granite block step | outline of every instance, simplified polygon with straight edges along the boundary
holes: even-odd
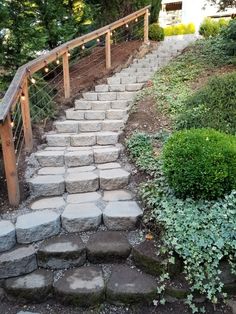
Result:
[[[36,196],[55,196],[62,195],[65,191],[65,181],[63,176],[61,175],[38,175],[28,181],[30,188],[31,192]]]
[[[84,244],[81,239],[78,235],[72,235],[62,235],[55,237],[49,239],[40,244],[37,254],[37,258],[39,267],[53,269],[67,269],[72,267],[81,266],[85,264],[86,258],[86,249]]]
[[[92,172],[85,172],[81,173],[69,173],[66,177],[65,179],[66,187],[67,192],[71,194],[81,193],[92,192],[97,191],[99,188],[99,179],[97,174]]]
[[[0,223],[0,252],[2,252],[10,250],[16,244],[16,240],[15,227],[11,221],[5,220],[1,220]]]

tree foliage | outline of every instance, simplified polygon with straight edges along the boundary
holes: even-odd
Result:
[[[236,0],[209,0],[209,2],[213,4],[218,6],[220,11],[221,9],[222,11],[226,9],[227,8],[236,8]]]

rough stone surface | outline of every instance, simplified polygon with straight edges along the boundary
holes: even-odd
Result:
[[[37,269],[37,264],[35,252],[34,248],[31,246],[27,246],[29,247],[17,247],[13,249],[12,250],[1,254],[0,257],[0,279],[5,278],[14,277],[29,273]]]
[[[114,190],[112,191],[104,191],[104,192],[103,200],[106,201],[111,202],[118,201],[122,201],[131,200],[133,197],[132,193],[128,191],[124,190]]]
[[[121,120],[106,120],[102,121],[102,130],[105,131],[117,132],[121,130],[123,128],[124,124],[125,123]]]
[[[71,146],[91,146],[96,144],[96,138],[95,133],[82,133],[84,134],[73,135],[71,138]]]
[[[105,285],[101,269],[97,267],[83,267],[71,270],[65,272],[64,276],[54,283],[54,288],[56,296],[60,302],[64,304],[68,304],[85,307],[92,306],[100,303],[104,301],[105,297]]]
[[[49,198],[44,198],[36,201],[32,203],[30,207],[32,210],[36,210],[49,209],[60,208],[64,206],[65,206],[65,202],[63,198],[64,197],[53,197]]]
[[[29,180],[29,184],[32,192],[36,195],[41,196],[57,196],[63,194],[65,190],[65,184],[63,176],[59,175],[44,175],[40,176],[36,176],[35,178]]]
[[[15,229],[14,225],[9,221],[5,220],[1,220],[0,223],[0,252],[3,252],[9,250],[14,246],[16,242]]]
[[[65,173],[65,168],[63,167],[45,167],[43,168],[42,168],[38,171],[38,175],[64,175]]]
[[[160,252],[160,248],[156,246],[154,241],[145,241],[134,247],[132,253],[134,261],[136,265],[147,273],[151,274],[152,275],[157,276],[161,275],[166,268],[164,261],[166,261],[168,257],[161,255],[163,254],[156,254]],[[176,256],[175,260],[175,264],[169,264],[168,267],[168,273],[172,276],[182,271],[182,266],[180,261]]]
[[[138,271],[127,266],[123,266],[119,265],[114,267],[110,279],[108,280],[106,293],[108,302],[116,304],[125,303],[123,304],[138,303],[146,303],[144,302],[150,303],[154,300],[156,296],[157,284],[154,278],[149,275],[143,274]]]
[[[119,262],[125,260],[129,255],[131,251],[130,245],[127,239],[124,234],[119,232],[109,231],[107,232],[98,232],[95,234],[91,235],[87,244],[87,252],[88,260],[93,263],[102,263]]]
[[[101,211],[95,204],[91,203],[84,203],[82,204],[71,204],[67,205],[61,217],[62,221],[62,225],[65,230],[69,232],[78,232],[92,230],[96,230],[101,223],[102,219],[102,213]]]
[[[108,110],[106,114],[107,119],[116,120],[121,120],[125,118],[127,113],[126,110],[116,109],[111,109],[113,110]]]
[[[71,134],[67,134],[69,133],[65,134],[50,134],[46,136],[46,139],[49,146],[56,147],[62,147],[70,145],[70,138]]]
[[[87,193],[73,194],[67,196],[67,202],[70,203],[78,204],[81,203],[87,203],[94,202],[98,201],[101,197],[101,194],[100,194],[96,192],[91,192]]]
[[[78,235],[62,235],[49,239],[45,241],[41,244],[37,253],[38,263],[39,267],[54,269],[66,269],[77,266],[81,266],[85,263],[86,259],[86,249],[81,239]]]
[[[66,110],[66,118],[69,120],[83,120],[84,118],[84,112],[83,112],[76,110],[74,110],[73,108],[71,109]]]
[[[68,168],[67,170],[67,174],[72,174],[84,172],[91,172],[95,170],[97,168],[94,166],[81,166],[83,167],[78,167]]]
[[[97,140],[97,144],[100,145],[113,145],[117,144],[118,140],[118,133],[114,132],[100,132],[96,134]]]
[[[102,170],[114,169],[121,168],[121,165],[119,163],[113,162],[111,163],[99,164],[95,165],[97,166],[97,169]]]
[[[102,122],[100,121],[82,121],[80,122],[79,123],[79,131],[82,132],[96,132],[101,131],[102,126]]]
[[[42,168],[43,167],[62,167],[64,164],[64,151],[43,151],[35,153],[35,156]]]
[[[60,230],[60,216],[59,214],[49,210],[44,210],[42,211],[34,212],[17,217],[16,227],[17,243],[30,243],[38,241],[58,234]]]
[[[97,110],[90,110],[86,112],[85,113],[85,119],[88,120],[104,120],[105,118],[105,111]]]
[[[94,159],[95,163],[107,163],[116,161],[119,157],[120,150],[119,149],[115,147],[110,147],[112,148],[108,148],[94,149]]]
[[[85,172],[83,173],[79,173],[71,174],[67,175],[66,180],[66,186],[67,192],[72,194],[79,193],[92,192],[98,190],[99,186],[99,183],[97,174],[90,172]]]
[[[37,270],[32,273],[27,275],[25,275],[20,277],[7,279],[5,283],[5,289],[8,295],[12,296],[19,301],[25,301],[42,302],[47,299],[50,295],[52,291],[53,277],[53,273],[49,271],[41,270]]]
[[[113,230],[127,230],[134,229],[137,225],[139,219],[142,215],[143,214],[137,203],[133,201],[123,201],[121,202],[110,202],[105,209],[103,213],[103,217],[104,223],[107,227],[108,229]]]
[[[129,181],[130,174],[126,171],[122,169],[114,169],[110,170],[101,170],[100,173],[100,187],[105,190],[114,190],[123,188],[128,185]]]
[[[92,151],[88,150],[89,151],[81,151],[67,152],[65,155],[65,163],[67,167],[74,167],[87,166],[93,163],[93,155]]]
[[[55,126],[58,132],[61,133],[78,133],[78,123],[79,125],[78,121],[74,121],[68,120],[66,121],[59,121],[55,123]]]

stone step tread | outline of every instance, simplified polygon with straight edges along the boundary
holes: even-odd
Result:
[[[66,118],[70,120],[70,119],[75,120],[87,120],[85,121],[92,120],[107,120],[105,119],[112,120],[116,119],[118,120],[122,120],[126,117],[127,113],[127,109],[109,109],[105,111],[106,110],[87,110],[73,109],[69,109],[69,112],[67,109],[66,114]]]
[[[93,101],[81,99],[77,100],[75,100],[75,109],[88,110],[98,110],[119,109],[125,109],[130,105],[131,101],[129,100],[123,100],[105,101]]]

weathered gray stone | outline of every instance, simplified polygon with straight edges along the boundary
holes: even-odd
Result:
[[[102,85],[99,85],[95,86],[95,91],[98,92],[108,92],[109,88],[108,90],[108,85],[104,85],[106,84]]]
[[[71,146],[89,146],[96,145],[96,137],[95,133],[85,133],[81,134],[75,135],[71,137]]]
[[[54,212],[49,210],[45,210],[26,214],[18,217],[16,223],[16,231],[17,239],[18,243],[30,243],[42,240],[44,239],[58,234],[60,230],[60,214]]]
[[[157,284],[155,280],[152,276],[140,273],[140,272],[127,266],[118,265],[114,267],[110,279],[108,280],[106,294],[108,302],[116,304],[125,303],[123,304],[142,303],[151,303],[157,295]]]
[[[78,133],[78,128],[79,122],[77,121],[65,120],[67,121],[59,121],[55,123],[55,126],[58,132],[61,133]]]
[[[41,151],[34,154],[39,163],[41,167],[60,167],[64,166],[64,151]]]
[[[117,95],[116,92],[103,92],[105,93],[100,93],[96,94],[98,95],[98,100],[101,101],[112,101],[117,99]]]
[[[127,114],[127,111],[126,110],[118,109],[111,109],[106,112],[106,115],[107,119],[114,120],[121,120],[125,118]]]
[[[110,147],[112,148],[108,148],[94,149],[94,162],[97,163],[107,163],[116,161],[119,157],[120,150],[119,149],[115,147]]]
[[[46,139],[49,146],[54,147],[64,147],[70,145],[70,138],[72,134],[68,133],[61,133],[59,134],[50,134],[46,136]]]
[[[97,101],[98,99],[98,94],[94,92],[85,92],[87,93],[83,93],[83,97],[85,100],[92,101]]]
[[[142,83],[138,83],[134,84],[127,84],[126,87],[126,91],[136,91],[141,90],[144,84]]]
[[[39,175],[64,175],[65,173],[65,168],[63,167],[46,167],[39,169],[38,174]]]
[[[87,203],[94,202],[98,201],[101,197],[101,194],[100,194],[96,192],[91,192],[87,193],[73,194],[67,196],[67,202],[70,203],[78,204],[83,203]]]
[[[124,126],[124,122],[121,120],[105,120],[103,121],[102,122],[102,130],[105,131],[109,131],[116,132],[120,131],[123,127]]]
[[[116,132],[98,132],[97,134],[96,132],[97,144],[100,145],[113,145],[117,144],[118,140],[118,138],[119,134]]]
[[[93,163],[93,155],[92,151],[88,150],[89,151],[82,151],[66,152],[65,155],[65,163],[67,167],[73,167],[88,166]]]
[[[19,311],[21,312],[17,312],[17,314],[41,314],[37,312],[38,313],[34,312],[24,311]]]
[[[37,269],[37,264],[35,252],[34,248],[31,246],[27,246],[29,247],[17,247],[13,249],[12,250],[1,254],[0,257],[0,279],[14,277],[29,273]]]
[[[84,172],[91,172],[95,170],[97,168],[94,166],[81,166],[83,167],[78,167],[68,168],[67,170],[67,174],[72,174]]]
[[[72,109],[68,109],[67,111],[66,109],[66,116],[67,120],[83,120],[85,115],[84,116],[84,112],[82,111]]]
[[[65,190],[65,184],[63,176],[59,175],[44,175],[42,176],[37,176],[29,180],[29,184],[32,192],[36,195],[41,196],[55,196],[63,194]]]
[[[124,190],[115,190],[111,191],[104,191],[104,193],[103,200],[106,201],[110,202],[119,201],[131,200],[133,197],[132,193],[128,191]]]
[[[3,252],[9,250],[14,246],[16,242],[15,229],[14,225],[9,221],[5,220],[1,220],[0,223],[0,252]]]
[[[64,276],[54,283],[54,288],[57,299],[64,304],[69,304],[77,306],[93,306],[103,302],[105,298],[105,285],[101,269],[97,267],[93,267],[83,267],[71,270],[65,272]]]
[[[112,78],[108,78],[107,81],[109,85],[116,85],[121,83],[121,82],[120,78],[116,77],[110,77]]]
[[[86,246],[87,248],[87,252],[88,260],[93,263],[107,263],[114,262],[116,263],[124,260],[130,255],[131,249],[130,245],[125,235],[119,232],[109,231],[105,232],[98,232],[90,236],[89,240]]]
[[[44,198],[36,201],[31,204],[30,208],[33,210],[39,210],[48,209],[61,208],[65,206],[65,202],[63,198],[64,197],[52,197],[50,198]]]
[[[111,163],[99,164],[97,165],[97,169],[101,170],[105,170],[114,169],[121,168],[121,165],[119,163],[113,162]]]
[[[82,132],[97,132],[101,130],[102,126],[102,122],[100,121],[82,121],[80,122],[79,123],[79,131]]]
[[[90,110],[86,112],[85,113],[85,119],[88,120],[104,120],[106,116],[105,113],[105,111],[99,110]]]
[[[117,92],[117,100],[134,100],[137,94],[136,92]]]
[[[120,202],[119,201],[115,202],[110,202],[105,209],[103,213],[103,217],[104,223],[107,227],[108,229],[113,230],[126,230],[135,229],[143,213],[138,205],[135,201],[124,201]]]
[[[101,189],[108,190],[112,190],[121,189],[128,185],[129,181],[130,173],[122,169],[113,169],[109,170],[101,170],[100,173],[100,185]]]
[[[98,175],[94,173],[90,172],[83,172],[85,173],[80,173],[68,174],[66,177],[66,188],[67,192],[72,194],[76,193],[80,193],[91,192],[98,190],[99,186],[99,184]]]
[[[77,266],[81,266],[85,263],[86,259],[86,249],[81,239],[78,235],[64,235],[51,238],[45,241],[41,244],[37,253],[38,264],[40,267],[54,269],[66,269]]]
[[[78,110],[87,110],[91,109],[91,103],[92,102],[88,101],[82,99],[78,99],[80,100],[75,100],[75,109]]]
[[[111,108],[114,109],[127,109],[127,108],[129,105],[129,101],[125,100],[119,100],[115,101],[112,101],[111,104]]]
[[[67,231],[70,232],[78,232],[92,230],[96,230],[101,223],[102,215],[102,213],[100,209],[93,203],[85,203],[81,204],[71,204],[67,205],[61,217],[62,221],[63,228]]]
[[[125,77],[121,78],[121,83],[124,84],[129,84],[136,83],[136,77],[134,76],[132,77],[128,76],[130,77]]]
[[[92,110],[106,110],[110,109],[110,106],[111,102],[109,101],[93,101],[92,103],[91,101]]]
[[[52,291],[53,279],[53,273],[49,271],[41,270],[37,270],[32,273],[19,277],[15,278],[7,279],[5,283],[5,289],[8,295],[12,296],[19,301],[31,301],[40,303],[46,300],[50,295]]]
[[[143,76],[139,75],[141,76],[137,76],[137,83],[144,83],[148,81],[150,79],[151,75],[144,75],[146,76],[142,75]]]
[[[121,92],[125,91],[125,85],[118,84],[116,85],[109,85],[109,91],[112,92]]]

